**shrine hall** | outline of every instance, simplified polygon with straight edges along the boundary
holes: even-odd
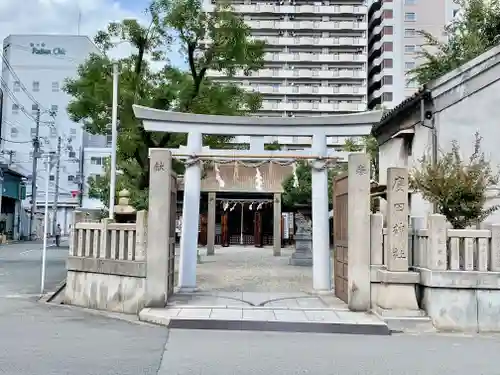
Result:
[[[281,246],[283,241],[291,240],[293,229],[293,214],[289,212],[282,212],[281,195],[283,191],[282,184],[286,179],[294,174],[294,166],[290,163],[280,163],[268,162],[256,164],[233,161],[229,163],[215,164],[204,166],[204,176],[201,182],[200,213],[198,244],[202,246],[207,246],[209,251],[216,245],[226,247],[236,245],[253,245],[257,247],[270,246]],[[183,177],[179,175],[178,186],[178,222],[181,222],[182,206]]]

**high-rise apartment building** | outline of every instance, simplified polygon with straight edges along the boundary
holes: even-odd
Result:
[[[424,42],[423,38],[417,31],[424,30],[439,38],[445,38],[444,28],[458,14],[459,6],[452,0],[368,0],[368,108],[375,108],[381,105],[390,108],[401,102],[404,98],[413,94],[418,87],[414,82],[410,82],[408,72],[420,64],[418,53]]]
[[[3,99],[1,105],[1,150],[11,168],[27,177],[27,199],[24,203],[28,208],[31,197],[31,186],[33,154],[32,141],[36,134],[36,114],[40,110],[40,121],[39,134],[42,153],[57,152],[58,137],[61,137],[61,157],[59,181],[56,180],[56,167],[52,168],[49,176],[49,205],[52,207],[57,184],[59,189],[57,220],[66,232],[71,222],[73,209],[79,205],[79,194],[81,179],[81,153],[83,134],[82,125],[71,121],[66,110],[71,97],[63,91],[65,79],[76,76],[78,66],[86,60],[90,53],[97,53],[98,49],[87,36],[51,35],[11,35],[3,41],[2,70],[0,80]],[[43,160],[39,158],[37,172],[37,195],[35,199],[40,209],[44,205],[47,174]]]
[[[367,103],[367,7],[364,0],[329,0],[319,1],[297,0],[232,0],[235,13],[240,13],[251,28],[253,37],[264,40],[267,44],[264,68],[246,77],[241,71],[234,77],[226,77],[225,73],[212,71],[208,74],[213,78],[238,82],[246,89],[260,92],[263,97],[263,104],[259,115],[268,116],[305,116],[355,112],[365,110]],[[213,11],[215,1],[205,0],[204,9],[208,12]]]

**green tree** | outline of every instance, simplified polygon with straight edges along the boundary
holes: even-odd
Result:
[[[485,208],[488,189],[497,185],[499,181],[499,174],[494,172],[480,147],[481,137],[476,133],[474,150],[469,159],[465,160],[461,157],[460,149],[457,142],[453,140],[451,151],[442,154],[435,165],[429,157],[424,157],[420,162],[420,166],[410,173],[410,186],[417,191],[421,192],[424,199],[436,205],[439,213],[445,216],[455,229],[462,229],[482,221],[498,209],[498,205]]]
[[[78,76],[66,82],[65,91],[73,97],[67,109],[71,120],[81,122],[86,130],[92,134],[109,134],[111,119],[112,85],[112,61],[108,54],[117,43],[129,43],[134,51],[131,55],[119,60],[120,69],[119,96],[119,127],[117,167],[123,174],[123,184],[131,193],[131,198],[137,208],[144,208],[147,204],[147,190],[149,183],[149,169],[148,148],[178,147],[186,141],[186,134],[154,133],[146,132],[140,122],[135,119],[132,108],[132,103],[161,109],[204,114],[243,115],[254,112],[261,107],[261,99],[258,94],[244,91],[233,83],[222,83],[211,80],[206,76],[208,70],[216,70],[229,77],[239,70],[249,73],[263,67],[264,42],[250,40],[250,30],[241,17],[233,12],[229,5],[218,4],[212,14],[203,13],[201,0],[155,0],[148,9],[151,20],[149,26],[143,26],[136,20],[126,20],[108,25],[107,29],[98,33],[94,40],[104,54],[93,54],[78,70]],[[187,72],[174,68],[167,61],[160,70],[154,70],[150,61],[165,61],[165,53],[177,37],[189,68]],[[100,178],[99,183],[93,177],[89,182],[91,194],[105,202],[108,198],[98,186],[109,181],[109,173]],[[205,145],[216,147],[227,142],[231,137],[206,136],[204,140]],[[179,173],[183,166],[177,163],[175,167]],[[212,40],[210,44],[205,43],[207,39]]]
[[[423,61],[420,65],[409,72],[410,80],[421,84],[425,84],[455,69],[498,44],[500,32],[500,0],[455,0],[461,7],[460,15],[445,28],[446,41],[425,31],[418,31],[424,39],[423,47],[418,56]]]
[[[296,173],[299,184],[295,187],[295,179],[293,175],[288,176],[283,183],[283,203],[287,206],[291,207],[297,204],[303,205],[307,205],[311,204],[311,199],[312,189],[311,185],[312,181],[312,171],[309,163],[302,161],[297,164]],[[347,139],[344,144],[343,150],[349,152],[359,152],[364,150],[369,154],[371,165],[372,178],[378,177],[378,143],[372,135],[363,137],[362,142],[358,142],[351,138]],[[336,165],[329,169],[328,173],[329,181],[329,186],[333,186],[333,181],[335,177],[341,173],[347,172],[347,163],[343,162]],[[332,197],[329,193],[329,204],[331,204]]]

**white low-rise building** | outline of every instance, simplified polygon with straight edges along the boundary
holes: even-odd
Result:
[[[429,83],[426,88],[401,103],[383,117],[373,130],[379,144],[380,183],[385,185],[387,167],[419,167],[419,161],[424,155],[431,156],[434,147],[432,127],[435,127],[437,135],[436,140],[438,158],[444,152],[451,152],[452,140],[457,141],[463,158],[467,158],[474,152],[475,136],[476,131],[482,137],[481,148],[494,170],[498,170],[500,163],[500,154],[498,143],[500,133],[498,125],[500,114],[500,84],[498,80],[500,73],[500,45],[436,80]],[[421,194],[413,193],[410,200],[410,216],[425,217],[432,212],[432,205],[422,199]],[[500,204],[499,186],[490,189],[488,193],[491,198],[487,204]],[[492,223],[500,223],[500,211],[497,211],[485,220]]]
[[[40,113],[40,121],[39,134],[42,153],[57,152],[58,138],[61,137],[61,157],[59,181],[56,181],[56,167],[49,173],[49,202],[51,214],[57,184],[59,190],[57,220],[66,232],[71,222],[73,209],[79,206],[81,163],[80,158],[83,134],[81,125],[70,120],[66,110],[71,98],[63,89],[65,79],[77,76],[77,68],[93,53],[97,53],[98,49],[87,36],[67,35],[9,35],[3,42],[2,72],[0,80],[2,93],[1,114],[1,152],[10,168],[32,179],[33,147],[32,141],[36,135],[36,121],[38,109]],[[45,199],[45,190],[47,175],[43,161],[39,159],[37,171],[37,193],[36,200],[38,211],[42,209]],[[27,198],[23,204],[30,208],[31,194],[31,182],[27,182]]]

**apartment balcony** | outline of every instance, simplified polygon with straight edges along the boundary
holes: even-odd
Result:
[[[267,44],[277,46],[302,46],[300,45],[309,46],[313,45],[329,47],[336,46],[357,46],[365,48],[366,46],[366,38],[358,37],[284,37],[262,36],[254,36],[253,39],[264,40]]]
[[[286,5],[264,4],[234,4],[233,7],[235,12],[245,14],[265,13],[288,14],[321,14],[330,15],[339,14],[360,15],[365,16],[367,13],[367,6],[359,5]],[[214,4],[208,3],[204,3],[203,8],[208,12],[213,12],[215,8]]]
[[[263,94],[290,95],[349,95],[358,96],[366,94],[366,86],[342,85],[330,87],[316,86],[291,85],[285,86],[262,85],[243,85],[242,88],[248,91],[255,91]]]
[[[358,30],[363,31],[367,29],[367,22],[347,21],[291,21],[269,20],[253,20],[244,22],[253,29],[257,30],[264,29],[291,30],[322,30],[326,31],[339,30]]]
[[[348,139],[355,141],[361,142],[364,137],[357,135],[360,133],[365,133],[367,136],[371,130],[371,126],[360,125],[353,134],[357,134],[351,137],[347,136],[331,136],[327,137],[327,145],[332,148],[337,148],[343,147]],[[282,145],[288,145],[292,146],[297,145],[312,146],[312,137],[302,136],[264,136],[264,143],[270,143],[277,142]],[[229,143],[244,144],[249,144],[251,137],[247,136],[237,136]]]
[[[249,79],[250,77],[267,79],[271,78],[282,79],[295,79],[299,78],[320,79],[333,79],[338,78],[347,79],[351,78],[356,79],[365,79],[366,73],[360,69],[356,70],[352,69],[324,70],[298,69],[262,69],[256,72],[252,72],[250,76],[245,76],[242,71],[237,72],[234,77],[242,79]],[[214,71],[212,70],[208,72],[208,76],[216,78],[219,77],[227,77],[225,72]]]
[[[281,102],[281,103],[269,101],[263,101],[262,105],[261,110],[268,111],[282,111],[295,112],[306,111],[329,112],[337,111],[348,112],[353,112],[362,111],[366,109],[366,103],[351,103],[345,102],[323,103],[315,102],[311,103],[303,102]]]
[[[322,62],[326,63],[331,62],[353,62],[366,63],[368,59],[367,54],[363,53],[333,53],[329,54],[311,53],[273,53],[269,52],[264,55],[264,61],[286,62],[301,61],[310,63],[311,62]]]

